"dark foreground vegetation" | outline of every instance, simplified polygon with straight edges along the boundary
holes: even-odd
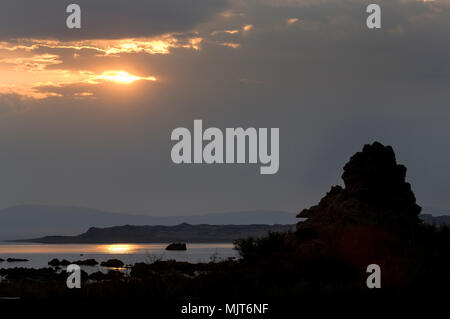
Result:
[[[444,294],[450,284],[450,228],[424,225],[419,218],[420,209],[409,184],[405,182],[406,168],[397,164],[393,150],[378,143],[364,146],[363,151],[354,155],[344,168],[343,178],[345,187],[334,186],[317,205],[303,211],[298,215],[308,219],[298,223],[296,231],[286,232],[274,232],[265,237],[240,239],[234,243],[242,258],[235,260],[195,264],[171,261],[158,261],[148,264],[140,263],[132,265],[128,274],[113,270],[108,273],[83,274],[83,283],[81,289],[67,289],[65,283],[66,273],[59,274],[52,268],[36,270],[24,269],[0,270],[0,275],[5,278],[0,284],[0,296],[20,296],[24,298],[138,299],[157,300],[256,300],[304,300],[312,296],[320,298],[352,295],[371,296],[375,293],[390,297],[425,296]],[[381,266],[382,289],[367,289],[366,282],[368,275],[366,269],[369,264],[377,264]]]

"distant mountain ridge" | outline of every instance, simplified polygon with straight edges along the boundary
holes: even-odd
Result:
[[[260,210],[236,212],[214,213],[190,216],[153,216],[108,212],[94,209],[72,206],[23,205],[17,205],[0,210],[0,240],[4,240],[41,237],[51,235],[77,235],[92,227],[109,227],[121,225],[177,225],[182,223],[219,225],[230,224],[240,225],[259,224],[294,224],[297,220],[294,213],[271,210]]]
[[[423,206],[421,215],[419,217],[426,223],[438,226],[449,225],[450,227],[450,210],[440,209],[441,208],[428,207],[424,207]]]
[[[293,213],[271,210],[260,210],[236,212],[214,213],[191,216],[150,216],[134,214],[115,213],[94,209],[72,206],[24,205],[17,205],[0,210],[0,240],[31,238],[53,235],[77,235],[92,227],[109,227],[121,225],[177,225],[183,223],[188,223],[194,225],[201,224],[220,225],[231,224],[238,225],[261,224],[271,225],[278,224],[295,224],[298,220]],[[427,223],[439,225],[445,223],[450,225],[450,216],[432,216],[429,212],[435,214],[436,210],[430,210],[425,208],[420,217]],[[439,210],[439,215],[449,211]]]
[[[104,228],[98,228],[92,227],[86,232],[77,236],[48,236],[40,238],[21,240],[20,241],[55,244],[96,243],[148,243],[183,242],[191,243],[212,242],[231,242],[237,239],[251,237],[261,237],[265,236],[270,232],[283,232],[295,229],[295,225],[208,225],[204,224],[198,225],[192,225],[185,223],[174,226],[135,226],[129,225]]]
[[[422,207],[422,214],[427,214],[435,216],[450,215],[450,210],[448,209],[437,208],[433,207],[429,207],[425,206],[426,207]]]
[[[430,214],[421,214],[420,217],[425,223],[437,226],[441,226],[446,225],[450,226],[450,215],[433,216]]]

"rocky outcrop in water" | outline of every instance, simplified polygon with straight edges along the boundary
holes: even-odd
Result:
[[[186,244],[184,243],[173,243],[169,244],[166,248],[166,250],[187,250]]]
[[[101,263],[101,266],[108,267],[116,268],[120,268],[124,266],[124,264],[121,260],[115,259],[110,259]]]
[[[5,261],[10,262],[25,262],[29,261],[28,259],[16,258],[7,258],[7,260]]]
[[[98,262],[94,259],[88,259],[84,260],[81,260],[73,261],[72,264],[76,264],[82,266],[80,265],[89,266],[94,266],[98,264]]]
[[[60,260],[58,258],[54,258],[48,262],[48,265],[55,267],[62,266],[66,266],[70,264],[71,264],[68,260],[64,259]]]

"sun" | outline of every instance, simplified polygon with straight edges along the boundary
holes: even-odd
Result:
[[[104,80],[111,81],[121,84],[130,84],[138,80],[148,80],[153,81],[157,80],[153,77],[142,77],[134,75],[131,74],[125,71],[105,71],[100,75],[96,78]]]
[[[132,75],[124,71],[120,71],[115,74],[109,75],[104,75],[107,77],[109,76],[111,80],[116,82],[123,83],[131,83],[135,81],[140,79],[140,77]]]

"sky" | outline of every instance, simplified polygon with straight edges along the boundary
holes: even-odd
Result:
[[[450,209],[450,128],[449,124],[450,70],[450,1],[376,0],[382,11],[382,29],[371,30],[366,27],[366,6],[375,1],[339,0],[178,0],[124,1],[113,0],[41,1],[3,0],[0,6],[0,208],[21,204],[75,205],[112,211],[158,215],[188,215],[204,213],[264,209],[273,209],[297,212],[316,203],[333,185],[341,184],[342,166],[365,144],[379,141],[395,148],[398,162],[408,167],[407,178],[421,206]],[[204,127],[230,128],[235,127],[280,128],[280,168],[276,175],[260,175],[258,165],[175,165],[171,159],[171,131],[179,126],[192,129],[194,119],[202,119]],[[74,2],[81,6],[81,29],[68,29],[65,24],[67,5]]]

